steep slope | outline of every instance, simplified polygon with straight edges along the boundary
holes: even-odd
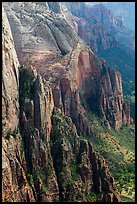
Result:
[[[3,11],[3,65],[4,69],[3,74],[7,71],[12,73],[13,65],[9,62],[13,61],[16,71],[9,78],[9,80],[14,81],[17,72],[17,83],[15,84],[16,92],[11,101],[13,102],[17,96],[16,103],[18,106],[17,112],[12,113],[12,117],[16,119],[13,127],[9,126],[10,122],[10,118],[6,118],[6,123],[3,123],[2,164],[2,177],[3,175],[2,184],[3,185],[2,192],[2,198],[3,202],[36,202],[67,200],[65,201],[74,200],[87,200],[90,198],[85,198],[86,195],[90,195],[91,190],[97,192],[94,190],[100,188],[100,192],[103,196],[101,199],[105,200],[110,199],[111,201],[115,200],[119,200],[118,192],[106,166],[102,159],[91,152],[87,157],[90,157],[90,162],[94,162],[99,161],[103,164],[99,167],[95,163],[92,169],[97,172],[103,171],[106,176],[106,183],[102,177],[102,185],[105,187],[98,186],[93,180],[93,185],[89,185],[89,187],[88,192],[82,191],[82,186],[76,198],[71,198],[71,193],[68,189],[70,185],[63,180],[61,182],[64,187],[64,191],[62,188],[58,176],[57,166],[55,163],[56,159],[55,150],[57,149],[62,151],[63,155],[63,161],[61,157],[58,161],[58,165],[61,169],[63,164],[67,163],[70,159],[72,162],[75,156],[75,163],[77,160],[74,150],[76,145],[81,145],[76,148],[81,156],[82,143],[79,144],[75,126],[72,122],[70,118],[62,115],[59,110],[60,117],[58,118],[58,113],[55,109],[52,118],[52,127],[51,124],[51,117],[54,106],[52,92],[47,82],[38,75],[35,69],[31,67],[30,68],[20,67],[16,54],[9,24],[4,10]],[[65,132],[61,132],[57,141],[64,137],[65,141],[68,137],[68,135],[72,134],[72,140],[66,143],[62,150],[62,144],[54,142],[57,135],[55,131],[56,127],[60,132],[60,128],[64,128]],[[7,86],[3,90],[3,95],[10,93],[12,95],[15,91]],[[80,167],[79,181],[82,185],[82,179],[84,175],[82,168],[86,167]],[[3,107],[5,106],[9,115],[11,114],[11,106],[3,103]],[[69,178],[73,178],[73,171],[70,166],[67,167],[70,172]],[[89,184],[92,182],[92,173],[89,169]],[[68,155],[69,159],[66,156],[66,148],[73,153]],[[72,182],[70,186],[77,190],[77,186]],[[58,119],[64,120],[60,125]],[[65,131],[66,126],[69,126],[68,132]],[[5,122],[5,115],[3,115],[3,122]],[[3,76],[3,84],[5,83],[5,79]],[[74,138],[76,144],[72,143]],[[63,196],[63,191],[67,192]],[[9,57],[5,60],[7,55]],[[62,156],[59,153],[58,156]],[[91,164],[89,162],[89,168]]]
[[[105,159],[109,167],[111,174],[114,178],[120,193],[121,200],[127,202],[127,201],[134,202],[135,198],[135,141],[135,132],[134,128],[126,127],[123,126],[117,133],[117,135],[112,129],[108,135],[107,136],[105,131],[97,134],[101,135],[100,136],[102,144],[102,148],[96,148],[98,145],[96,140],[96,145],[92,146],[97,150],[98,149],[99,154],[103,156]]]
[[[132,50],[134,50],[135,42],[134,38],[135,40],[134,32],[125,27],[123,20],[119,18],[114,16],[112,12],[105,6],[106,4],[101,3],[91,7],[89,4],[84,4],[86,3],[81,2],[78,4],[74,2],[74,3],[73,3],[68,2],[64,3],[68,9],[73,15],[78,17],[77,24],[78,22],[79,27],[78,32],[81,37],[93,48],[91,49],[95,49],[94,51],[98,52],[98,48],[100,51],[100,49],[104,50],[109,48],[110,47],[115,47],[120,46],[123,51],[124,51],[120,44],[122,44]],[[97,38],[100,38],[100,42],[99,44],[99,39]],[[95,47],[95,41],[97,45]],[[107,40],[107,45],[106,42],[106,38]]]
[[[123,18],[114,17],[113,13],[105,6],[106,5],[101,3],[99,4],[94,5],[96,6],[91,7],[91,16],[96,18],[97,21],[105,28],[110,32],[110,34],[114,35],[114,36],[119,43],[121,43],[127,47],[130,47],[132,50],[134,47],[134,33],[129,29],[125,27],[124,22],[122,19]]]
[[[112,13],[113,11],[114,16],[117,18],[121,19],[124,23],[125,26],[130,29],[134,31],[135,29],[135,2],[117,2],[119,3],[115,2],[101,2],[102,3],[104,4],[106,8],[108,8]],[[84,2],[89,6],[91,7],[97,4],[100,4],[100,2],[89,2]]]
[[[114,91],[111,83],[122,79],[117,79],[118,73],[114,73],[110,81],[111,76],[109,72],[102,71],[106,66],[78,36],[76,32],[71,27],[63,18],[60,18],[60,14],[57,14],[45,7],[46,10],[43,9],[43,5],[32,3],[14,3],[4,3],[4,6],[7,12],[13,33],[15,44],[20,62],[26,66],[31,65],[35,66],[40,74],[41,74],[52,84],[54,101],[57,107],[61,108],[64,113],[71,117],[74,123],[76,124],[79,134],[93,134],[88,125],[88,121],[83,114],[84,110],[81,104],[81,100],[84,100],[91,110],[95,111],[107,121],[108,125],[112,126],[117,130],[122,124],[122,122],[129,124],[130,123],[130,119],[127,114],[128,119],[125,119],[124,109],[118,108],[115,107],[115,102],[113,103],[109,101],[110,97],[107,96],[112,95],[112,99],[115,95],[117,99],[120,95]],[[102,95],[100,93],[103,85],[98,84],[99,80],[105,80],[107,85],[109,83],[110,89],[102,88],[106,89],[104,96],[107,98],[107,104],[112,103],[112,105],[108,105],[107,109],[102,106],[103,101]],[[120,107],[122,107],[124,102],[122,95],[120,100],[116,99],[116,103],[120,103]],[[37,43],[37,47],[33,42],[36,37],[42,43]],[[19,15],[24,15],[24,19]],[[107,76],[106,77],[102,76],[102,73]],[[120,89],[120,94],[122,94],[121,87]],[[29,18],[29,22],[25,20]],[[39,25],[40,29],[36,29]],[[18,21],[16,18],[18,15]],[[117,83],[116,86],[120,86]],[[45,38],[45,33],[47,37]]]
[[[116,187],[114,181],[109,172],[104,159],[99,156],[92,148],[92,144],[83,139],[83,140],[79,139],[76,133],[74,128],[72,128],[72,122],[70,118],[63,116],[59,110],[55,109],[54,113],[52,117],[53,127],[51,136],[52,142],[52,147],[53,161],[57,174],[59,186],[61,190],[60,195],[62,201],[103,201],[117,202],[118,200]],[[101,195],[104,191],[103,196]]]
[[[109,167],[111,174],[114,176],[116,184],[117,184],[120,195],[122,202],[134,202],[135,198],[135,129],[134,125],[132,126],[127,126],[127,127],[123,125],[119,130],[115,132],[113,129],[108,130],[102,126],[102,121],[95,115],[89,112],[88,111],[87,116],[91,124],[93,132],[98,136],[96,137],[84,137],[87,141],[91,141],[94,148],[100,155],[104,157]]]
[[[2,176],[3,180],[2,187],[3,201],[17,201],[18,199],[26,201],[29,199],[33,201],[34,199],[32,189],[30,189],[27,183],[25,172],[26,167],[26,163],[24,157],[24,152],[22,152],[22,148],[21,139],[19,139],[20,134],[18,134],[19,118],[19,94],[18,90],[19,84],[19,79],[18,75],[19,75],[18,69],[19,65],[18,59],[14,47],[13,39],[9,25],[4,9],[2,12],[3,22],[2,21],[3,29],[3,34],[2,38],[3,48],[3,72],[2,83],[3,87],[2,92],[3,96],[2,105],[2,123],[3,127],[2,148]],[[8,142],[4,137],[8,138],[11,134],[13,135]],[[17,138],[12,137],[17,135]]]
[[[18,70],[19,64],[17,56],[14,48],[13,39],[10,29],[8,32],[9,24],[7,18],[3,22],[3,34],[2,49],[3,53],[2,58],[3,63],[2,82],[2,119],[4,123],[7,128],[12,130],[18,127],[18,112],[19,108],[18,99],[18,87],[19,83],[18,78]],[[3,10],[3,15],[5,15],[4,11]],[[9,79],[9,78],[11,78],[10,82]],[[14,89],[12,88],[13,86],[14,88]],[[9,107],[8,109],[6,108]]]
[[[90,6],[90,4],[85,4],[82,2],[78,3],[80,4],[67,2],[63,4],[65,4],[69,11],[65,18],[70,25],[74,28],[79,35],[92,49],[96,53],[101,57],[106,60],[107,64],[112,67],[116,69],[121,73],[122,77],[122,81],[123,91],[126,96],[126,98],[130,99],[130,103],[133,110],[135,105],[132,103],[132,98],[134,97],[135,83],[135,55],[134,50],[135,38],[134,33],[125,27],[124,21],[120,18],[116,18],[111,11],[107,9],[106,4],[100,4],[97,2],[95,6]],[[135,116],[132,111],[132,117]],[[63,17],[65,14],[63,11]],[[119,5],[116,2],[115,4]]]
[[[15,48],[16,48],[20,63],[19,65],[14,46],[9,24],[3,10],[3,44],[7,43],[7,49],[3,50],[3,65],[5,68],[4,74],[8,70],[12,73],[13,66],[9,63],[13,60],[16,71],[8,79],[14,82],[14,86],[17,94],[13,95],[14,91],[7,86],[2,90],[3,94],[7,98],[8,93],[13,96],[10,103],[14,110],[13,104],[17,104],[17,112],[11,113],[11,106],[3,102],[3,110],[12,115],[15,120],[13,127],[8,126],[11,120],[3,114],[3,152],[2,157],[3,165],[2,169],[3,181],[3,202],[30,202],[87,201],[116,202],[121,200],[118,191],[104,159],[97,154],[92,146],[92,142],[88,142],[84,139],[80,140],[79,135],[94,135],[92,128],[85,114],[85,109],[90,109],[97,112],[102,118],[107,127],[111,126],[115,129],[119,129],[123,122],[128,125],[131,121],[129,108],[123,99],[120,74],[114,70],[108,69],[104,61],[98,58],[92,51],[78,36],[68,24],[56,14],[51,11],[48,4],[37,5],[33,2],[25,3],[24,2],[3,3],[9,18],[11,27],[14,31]],[[37,36],[37,39],[43,42],[36,47],[32,43],[34,38],[34,32]],[[43,20],[45,21],[40,26],[36,33],[33,30]],[[42,34],[49,31],[48,37]],[[3,76],[3,85],[6,79]],[[28,33],[28,28],[32,31]],[[31,62],[32,57],[35,61]],[[14,79],[17,74],[17,80]],[[24,16],[20,15],[22,12]],[[5,56],[8,56],[7,60]]]
[[[119,2],[118,4],[115,2],[113,2],[111,3],[108,2],[104,5],[113,12],[115,16],[122,16],[123,20],[124,19],[126,27],[130,29],[135,30],[135,4],[134,2]]]

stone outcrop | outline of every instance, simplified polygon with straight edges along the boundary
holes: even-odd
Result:
[[[51,10],[56,13],[60,13],[60,3],[58,2],[47,2],[50,9]]]
[[[72,4],[68,2],[65,3],[65,4],[69,11],[69,13],[65,14],[62,11],[62,15],[65,16],[66,21],[75,29],[78,34],[92,49],[95,53],[99,53],[101,50],[105,50],[110,48],[117,47],[118,45],[118,43],[114,37],[114,36],[109,33],[106,27],[103,27],[105,26],[101,24],[100,15],[98,16],[93,13],[91,7],[82,2],[78,3],[80,4],[74,3]],[[102,9],[105,14],[105,7],[102,3],[103,7]],[[104,18],[107,23],[108,19],[108,18],[105,16]],[[112,26],[112,21],[108,24],[111,24]],[[111,19],[112,17],[110,16],[109,18]]]
[[[9,140],[7,140],[3,139],[2,144],[2,201],[5,202],[34,202],[35,200],[33,189],[29,186],[26,176],[26,172],[27,170],[25,158],[22,143],[22,141],[19,134],[18,134],[15,139],[12,135]]]
[[[9,21],[17,28],[13,30],[15,43],[20,61],[23,64],[28,67],[31,65],[36,66],[37,71],[48,81],[52,87],[55,106],[61,109],[66,115],[71,117],[77,128],[79,135],[93,135],[88,122],[88,121],[84,115],[84,109],[81,102],[83,102],[88,105],[91,110],[102,116],[107,123],[116,129],[120,128],[122,121],[126,122],[126,118],[123,121],[122,117],[126,117],[127,114],[121,114],[122,110],[116,107],[118,102],[113,101],[111,106],[109,103],[110,95],[114,97],[118,97],[119,93],[112,90],[108,90],[103,86],[109,86],[111,87],[116,86],[118,89],[119,84],[115,81],[109,79],[111,74],[106,71],[106,76],[102,76],[101,73],[102,67],[104,66],[102,60],[100,60],[84,42],[79,38],[77,34],[67,22],[62,18],[63,6],[58,3],[59,11],[53,12],[56,3],[52,2],[49,7],[53,9],[51,14],[50,9],[44,11],[42,5],[38,3],[36,6],[34,2],[27,4],[27,10],[24,9],[24,4],[12,3],[4,3],[6,11],[9,11]],[[25,29],[27,28],[28,24],[24,18],[18,23],[15,18],[15,13],[19,15],[19,9],[22,5],[22,14],[29,18],[31,14],[37,9],[37,13],[31,16],[32,20],[29,24],[31,30],[29,39],[32,40],[25,39],[29,46],[24,46],[24,36],[26,39],[26,33],[18,32],[18,30]],[[42,38],[42,45],[40,42],[34,49],[31,40],[33,41],[36,35],[38,40]],[[107,98],[109,108],[103,107],[103,97]],[[118,99],[121,107],[124,102],[123,99]],[[20,36],[20,44],[17,39],[16,41],[18,33]],[[120,75],[115,71],[113,71],[115,76]],[[16,13],[10,12],[11,7]],[[105,90],[105,97],[101,92]],[[36,31],[37,25],[41,28]],[[43,37],[48,34],[48,38]],[[113,77],[118,81],[117,77]],[[119,91],[122,95],[122,90]],[[41,54],[35,54],[36,52]],[[41,119],[39,118],[39,124]],[[80,3],[79,5],[84,5]],[[27,63],[29,61],[34,61]]]
[[[44,132],[47,136],[48,139],[50,136],[51,126],[50,117],[52,113],[54,105],[52,94],[50,87],[47,87],[44,83],[43,85],[42,80],[40,76],[39,77],[37,80],[35,85],[36,89],[35,100],[34,109],[35,121],[35,125],[39,130],[40,131]],[[37,125],[38,121],[41,124]]]
[[[2,113],[3,118],[2,147],[2,202],[34,202],[39,200],[46,201],[58,201],[58,186],[54,169],[52,164],[52,160],[50,150],[43,141],[48,141],[49,139],[51,128],[51,117],[54,105],[52,94],[52,92],[46,81],[41,78],[37,73],[35,69],[31,67],[28,69],[24,67],[20,67],[14,46],[9,24],[3,9],[3,90],[2,90],[4,101],[7,100],[7,102],[3,102]]]
[[[13,130],[18,127],[18,122],[19,122],[18,118],[19,106],[18,97],[19,99],[18,92],[19,81],[18,78],[18,72],[19,62],[14,48],[14,44],[12,34],[10,28],[10,26],[5,12],[3,9],[2,14],[2,24],[3,28],[2,39],[2,61],[3,65],[2,74],[2,118],[3,124],[5,127],[5,132],[7,128]]]
[[[121,43],[127,47],[131,47],[129,48],[134,49],[134,42],[133,37],[134,39],[134,34],[130,29],[126,28],[124,24],[120,18],[116,18],[110,10],[106,8],[104,4],[101,3],[96,5],[91,8],[92,17],[95,17],[98,22],[105,28],[109,31],[111,35],[113,35],[118,42]],[[121,32],[122,30],[122,35],[120,34]]]
[[[93,198],[88,199],[88,195],[94,192],[98,194],[100,198],[94,197],[94,201],[107,201],[107,197],[110,197],[109,202],[120,201],[119,194],[116,187],[113,177],[111,177],[107,166],[105,160],[96,153],[93,149],[91,142],[83,139],[79,139],[75,128],[70,118],[62,115],[60,109],[55,109],[52,117],[52,121],[53,127],[51,136],[52,144],[52,150],[53,162],[57,176],[60,190],[61,188],[60,194],[60,198],[62,202],[69,201],[75,201],[79,202],[88,201],[93,201]],[[56,158],[54,157],[56,154]]]
[[[116,129],[120,128],[122,121],[126,124],[130,124],[130,118],[129,107],[123,100],[120,74],[112,69],[108,69],[103,60],[99,59],[85,43],[80,39],[75,31],[64,20],[59,17],[60,13],[55,13],[48,8],[50,7],[47,3],[45,9],[43,4],[9,2],[5,6],[14,33],[15,45],[19,59],[22,62],[20,67],[14,46],[10,28],[6,17],[3,10],[3,105],[2,115],[3,123],[3,130],[2,134],[3,138],[2,169],[2,183],[3,187],[2,198],[2,202],[38,202],[91,201],[116,202],[120,201],[119,195],[114,180],[110,175],[108,168],[104,159],[99,156],[92,147],[92,139],[93,133],[89,122],[85,115],[87,106],[91,110],[97,112],[108,124]],[[44,39],[40,45],[38,42],[38,48],[34,50],[35,46],[29,47],[33,42],[34,33],[35,33],[40,40],[40,35]],[[36,33],[34,31],[37,26],[36,22],[40,22],[48,17]],[[78,137],[88,135],[91,137],[91,142]],[[49,38],[44,38],[42,28],[48,33]],[[35,56],[35,62],[28,62],[27,60]],[[28,36],[26,33],[26,26],[30,26]],[[17,16],[10,10],[10,7],[16,12]],[[21,10],[22,17],[20,20],[19,14]],[[30,45],[22,44],[24,37],[24,42]],[[38,11],[33,16],[33,11]],[[24,26],[22,31],[20,24]],[[40,54],[44,51],[44,57]],[[43,60],[39,68],[42,57]],[[35,68],[31,65],[37,66]]]
[[[82,102],[84,101],[86,105],[90,108],[91,111],[96,113],[101,116],[105,123],[117,130],[121,127],[122,123],[126,124],[130,124],[130,122],[126,122],[124,118],[123,109],[124,102],[123,97],[122,86],[122,82],[120,73],[113,69],[108,67],[104,61],[99,59],[96,55],[94,55],[90,49],[79,43],[74,49],[76,54],[71,53],[71,63],[66,62],[65,66],[67,66],[70,73],[70,82],[73,88],[73,94],[71,94],[72,100],[71,106],[70,116],[75,124],[78,130],[81,130],[80,124],[85,124],[82,127],[83,130],[82,135],[89,135],[91,132],[88,127],[86,120],[83,117],[84,110],[81,106]],[[128,105],[127,111],[127,115],[131,112]],[[64,96],[64,102],[68,98]],[[78,111],[72,111],[76,109]],[[86,121],[83,123],[82,120]],[[71,75],[73,77],[71,80]],[[130,121],[130,118],[127,120]],[[81,121],[81,117],[82,115],[82,119]],[[76,59],[76,61],[73,60]]]
[[[129,125],[130,123],[130,119],[127,121],[124,120],[123,113],[124,109],[123,108],[124,104],[122,88],[122,82],[120,73],[115,71],[114,69],[108,69],[108,71],[105,67],[102,71],[101,83],[102,85],[100,92],[100,100],[101,114],[104,115],[104,120],[105,118],[108,122],[109,121],[110,126],[117,130],[122,126],[122,123],[127,124]],[[127,109],[126,109],[129,115],[130,111],[127,107]],[[128,116],[127,117],[128,119]]]
[[[22,201],[26,202],[35,200],[33,194],[32,189],[29,188],[26,177],[26,164],[24,154],[22,151],[22,142],[19,138],[21,134],[17,134],[18,130],[19,122],[19,94],[18,90],[19,86],[19,74],[18,70],[19,64],[18,60],[14,46],[13,40],[10,28],[4,9],[2,14],[3,26],[3,34],[2,38],[3,50],[2,48],[3,53],[2,58],[3,56],[2,85],[2,120],[3,126],[2,151],[2,193],[4,202],[11,202]],[[5,136],[6,138],[10,137],[9,141],[5,140]]]
[[[118,43],[114,37],[114,36],[109,33],[100,23],[96,22],[96,20],[94,17],[90,20],[92,21],[87,21],[83,19],[81,20],[80,18],[77,22],[78,26],[78,33],[81,38],[90,46],[95,53],[98,53],[102,50],[106,50],[111,48],[118,47]]]
[[[115,17],[111,11],[103,4],[101,3],[94,6],[90,6],[89,4],[85,4],[84,2],[80,2],[79,4],[74,2],[73,4],[69,2],[64,2],[65,5],[71,14],[69,14],[69,18],[66,18],[67,22],[68,22],[74,21],[76,23],[71,24],[74,29],[77,27],[77,32],[82,39],[91,47],[94,52],[98,53],[102,50],[106,50],[107,49],[116,47],[120,47],[120,43],[132,49],[134,49],[134,33],[125,27],[125,25],[121,17]],[[70,15],[73,14],[73,17]],[[78,26],[74,26],[72,25],[76,25]],[[121,32],[122,29],[122,34]]]
[[[51,119],[50,119],[53,109],[54,105],[52,93],[52,90],[44,79],[42,80],[41,76],[37,74],[36,69],[31,67],[29,68],[20,68],[20,99],[21,113],[21,117],[23,117],[23,121],[26,123],[28,123],[24,121],[29,119],[29,126],[34,126],[38,129],[41,134],[44,134],[46,139],[48,139],[50,135],[51,127]],[[27,130],[28,126],[26,126]]]
[[[78,3],[73,2],[73,4],[70,2],[66,2],[65,5],[70,12],[62,12],[62,15],[65,19],[76,31],[81,38],[91,47],[92,51],[101,57],[105,59],[108,65],[114,67],[121,73],[123,90],[124,94],[127,94],[127,90],[130,90],[131,84],[134,84],[135,76],[134,78],[135,70],[135,63],[134,65],[135,59],[134,46],[135,40],[134,33],[125,27],[123,22],[121,18],[116,18],[111,11],[108,10],[106,6],[108,4],[98,4],[98,3],[94,6],[90,6],[90,4],[86,4],[83,2]],[[126,13],[125,8],[123,14]],[[114,3],[115,7],[117,5]],[[131,90],[134,91],[134,88]],[[132,117],[134,117],[132,113]],[[114,10],[116,9],[111,9]]]
[[[64,19],[59,18],[59,16],[50,10],[43,9],[44,4],[35,4],[35,2],[23,3],[9,2],[7,3],[3,3],[4,7],[6,11],[9,15],[8,16],[12,31],[16,49],[20,63],[26,65],[31,66],[30,65],[38,67],[40,71],[44,70],[54,63],[59,61],[59,56],[65,55],[71,50],[74,43],[77,39],[77,34],[73,32],[71,28]],[[14,12],[11,12],[11,7]],[[27,36],[26,34],[27,31]]]

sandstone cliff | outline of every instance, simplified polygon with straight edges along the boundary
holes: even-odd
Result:
[[[3,64],[2,77],[2,118],[3,122],[7,128],[12,130],[18,127],[18,114],[19,110],[18,95],[18,85],[19,87],[18,72],[19,63],[14,47],[13,38],[11,32],[11,30],[9,30],[9,23],[5,13],[3,9],[3,22],[2,20],[3,27],[2,40],[3,38],[2,45],[2,60]],[[10,77],[10,82],[9,80]]]
[[[76,30],[78,34],[92,49],[95,53],[97,53],[101,50],[105,50],[111,48],[116,47],[118,46],[118,42],[116,40],[113,35],[111,35],[107,28],[103,25],[101,23],[97,12],[95,15],[93,11],[92,13],[92,8],[85,4],[86,3],[80,2],[79,4],[75,3],[72,4],[68,2],[65,3],[65,4],[69,11],[70,12],[66,15],[66,13],[65,12],[66,20],[67,22],[72,25],[73,28],[76,29]],[[104,21],[108,22],[108,19],[109,14],[108,14],[103,18],[105,19]],[[105,13],[105,6],[101,9],[103,10],[102,13]],[[107,23],[107,25],[110,24],[112,24],[112,20],[111,22]],[[109,18],[110,19],[111,19],[111,15]],[[68,16],[69,14],[69,17],[66,17]]]
[[[19,70],[18,72],[19,64],[18,59],[16,53],[10,28],[4,9],[2,15],[3,19],[3,36],[2,40],[3,46],[3,68],[2,75],[3,73],[2,80],[2,123],[3,127],[2,150],[2,176],[3,180],[2,187],[3,201],[7,202],[12,201],[10,202],[22,200],[25,201],[30,200],[34,201],[33,193],[31,188],[30,190],[27,182],[25,173],[26,169],[26,164],[24,156],[24,152],[22,148],[22,141],[18,132],[19,120],[19,90],[18,92],[19,86]],[[9,138],[11,136],[8,142],[5,138]],[[16,135],[16,138],[13,137]]]
[[[78,23],[78,32],[79,34],[87,43],[91,45],[92,49],[96,49],[93,51],[99,51],[97,50],[101,48],[105,49],[109,47],[118,46],[118,41],[121,45],[121,43],[127,47],[129,47],[134,50],[134,34],[130,29],[126,28],[122,18],[118,17],[115,17],[111,11],[102,3],[99,3],[93,6],[88,5],[90,4],[86,4],[83,2],[78,2],[80,3],[73,2],[73,4],[69,2],[64,2],[64,3],[68,9],[73,15],[74,16],[76,16],[78,20],[75,21]]]
[[[25,10],[24,4],[12,3],[5,3],[5,8],[9,13],[9,20],[14,27],[13,33],[14,33],[15,46],[17,50],[20,62],[26,66],[32,65],[36,67],[37,71],[45,77],[47,81],[49,81],[52,86],[55,106],[62,109],[65,114],[71,117],[77,128],[80,135],[92,134],[88,122],[84,115],[84,110],[80,103],[83,101],[87,104],[92,111],[102,116],[107,123],[116,129],[120,128],[123,122],[129,124],[130,120],[123,119],[127,116],[123,113],[123,109],[115,107],[118,99],[120,104],[119,106],[122,107],[124,102],[122,96],[121,83],[121,79],[118,73],[113,70],[114,74],[110,74],[106,67],[106,72],[102,75],[103,66],[107,67],[78,36],[69,24],[60,17],[62,11],[62,7],[55,13],[49,10],[43,10],[43,6],[41,9],[41,4],[29,3],[27,5],[27,10]],[[104,100],[101,92],[105,89],[105,98],[107,98],[107,104],[111,103],[110,94],[113,97],[119,98],[119,93],[121,94],[120,98],[113,101],[111,105],[106,109],[106,107],[102,105]],[[31,15],[32,21],[28,23],[30,27],[29,38],[26,38],[27,34],[24,32],[22,33],[22,29],[26,30],[28,26],[26,19],[30,17]],[[34,50],[31,41],[34,41],[34,36],[38,39],[42,39],[42,44],[38,42]],[[10,7],[15,11],[19,18],[19,22],[16,21],[14,13],[10,11]],[[113,86],[120,86],[120,92],[113,91]],[[20,8],[22,8],[21,13],[26,16],[21,20],[19,16]],[[54,10],[54,5],[54,1],[49,7]],[[25,37],[28,46],[23,45]],[[111,89],[105,88],[105,83]],[[42,29],[35,29],[38,25]],[[36,14],[30,15],[36,10]],[[18,33],[21,38],[17,37]],[[42,47],[44,43],[46,47]],[[45,33],[48,38],[45,38]],[[20,44],[17,40],[20,39]],[[129,108],[127,112],[130,112]],[[18,32],[19,29],[21,32]]]
[[[116,68],[121,73],[124,93],[125,93],[128,88],[132,86],[131,83],[135,84],[134,83],[135,63],[134,65],[135,60],[134,45],[135,41],[134,32],[125,27],[125,26],[121,19],[115,17],[111,11],[106,8],[105,4],[97,4],[94,6],[90,6],[90,4],[86,4],[83,2],[78,3],[80,4],[67,2],[63,4],[65,4],[69,12],[62,12],[62,16],[66,16],[66,20],[76,31],[81,38],[90,46],[93,51],[101,57],[105,59],[109,65]]]
[[[47,4],[45,11],[42,4],[40,7],[34,3],[19,3],[4,3],[12,27],[14,25],[14,32],[15,47],[19,57],[20,65],[15,51],[10,28],[6,15],[3,10],[3,88],[2,93],[7,103],[3,100],[3,141],[2,168],[3,202],[37,202],[80,201],[108,201],[115,202],[120,201],[119,195],[114,180],[110,175],[109,171],[104,159],[99,156],[92,147],[91,143],[85,140],[79,138],[79,135],[93,135],[91,127],[85,113],[87,107],[96,112],[113,127],[116,129],[120,128],[122,122],[130,124],[130,111],[128,106],[123,100],[120,74],[114,70],[108,69],[104,61],[98,58],[92,51],[77,35],[68,24],[55,13],[52,14]],[[42,25],[49,33],[49,38],[43,37],[44,46],[38,43],[38,49],[33,50],[33,44],[31,49],[29,39],[33,39],[32,35],[34,34],[32,28],[30,33],[24,34],[27,25],[36,28],[36,22],[45,18],[45,16],[49,18]],[[31,14],[32,22],[21,19],[19,15],[20,10],[25,13],[25,20]],[[43,64],[39,65],[43,56],[38,51],[46,53],[46,57],[43,58]],[[35,56],[35,63],[26,61]],[[17,17],[10,9],[10,5],[17,14]],[[40,29],[38,29],[38,34],[37,38],[40,39]],[[28,42],[29,46],[22,44],[25,36],[24,44]],[[24,25],[23,32],[18,32]],[[43,15],[41,18],[41,7],[42,6]],[[5,74],[10,72],[10,78]],[[33,16],[32,11],[38,12]],[[22,37],[18,38],[18,34]],[[27,5],[27,10],[24,9]],[[30,65],[35,65],[35,68]],[[70,37],[64,37],[65,35]]]
[[[107,201],[107,196],[110,202],[119,202],[118,192],[115,185],[114,180],[110,175],[109,171],[104,159],[99,156],[93,149],[91,143],[85,140],[79,139],[78,135],[77,135],[75,127],[72,126],[72,122],[70,118],[65,116],[62,116],[60,111],[58,109],[54,109],[54,112],[52,118],[53,127],[51,136],[52,144],[52,148],[53,162],[57,175],[59,187],[61,189],[60,193],[60,197],[62,201],[77,201],[81,202],[86,201]],[[96,192],[98,196],[95,198],[92,194],[92,192]],[[56,155],[56,158],[53,156]]]

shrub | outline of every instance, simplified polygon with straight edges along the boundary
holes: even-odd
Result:
[[[35,84],[33,79],[34,78],[29,75],[28,74],[27,70],[26,68],[22,68],[22,66],[19,70],[19,85],[20,83],[19,88],[20,104],[24,103],[25,99],[33,99],[35,92]]]
[[[72,165],[70,169],[71,169],[72,175],[72,179],[75,181],[77,179],[78,175],[77,166],[76,165]]]
[[[15,128],[13,131],[9,130],[8,131],[5,137],[7,140],[11,137],[9,136],[14,136],[12,137],[16,138],[16,136],[18,133],[18,129]]]
[[[48,187],[44,184],[42,186],[41,193],[43,194],[47,192],[48,191]]]
[[[70,178],[65,178],[65,179],[63,183],[67,185],[72,185],[76,182],[71,178],[73,177],[68,177]]]
[[[40,139],[41,137],[42,141],[44,141],[46,137],[45,138],[45,134],[41,132],[40,135]]]
[[[33,124],[30,124],[27,129],[29,133],[30,134],[34,134],[35,130],[35,128]]]
[[[92,201],[97,200],[97,194],[96,194],[93,192],[91,192],[91,193],[85,196],[88,202],[89,200],[89,202]]]
[[[33,176],[31,174],[27,174],[27,178],[29,182],[29,183],[33,182]]]
[[[135,166],[133,165],[129,165],[127,168],[128,171],[131,172],[135,172]]]
[[[7,140],[10,138],[11,134],[11,133],[12,132],[8,131],[5,137]]]

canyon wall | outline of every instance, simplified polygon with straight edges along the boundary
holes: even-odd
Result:
[[[105,160],[97,154],[93,148],[91,143],[79,137],[85,135],[94,136],[89,122],[85,115],[87,108],[101,116],[104,123],[109,128],[110,126],[117,130],[121,127],[122,123],[130,124],[130,110],[127,104],[124,102],[123,97],[120,74],[113,69],[107,67],[104,61],[96,56],[90,48],[79,38],[77,34],[66,21],[60,18],[58,14],[52,13],[48,6],[44,9],[43,5],[39,6],[34,3],[21,3],[4,3],[5,11],[9,11],[8,15],[10,26],[4,9],[2,13],[3,25],[3,35],[2,39],[3,47],[3,65],[2,92],[3,96],[2,107],[2,123],[3,121],[2,144],[2,183],[3,187],[2,198],[3,202],[37,202],[80,201],[90,201],[88,195],[93,194],[100,196],[93,199],[106,202],[108,201],[115,202],[120,201],[119,194],[113,178],[110,174]],[[39,40],[42,34],[44,45],[40,44],[34,48],[31,40],[35,34]],[[44,19],[42,15],[49,17],[36,32],[33,32],[40,22]],[[44,34],[43,26],[50,33],[47,39]],[[21,8],[24,13],[25,17],[20,19],[19,14]],[[15,48],[11,31],[14,24],[14,30],[13,34],[15,43]],[[31,15],[32,21],[27,17]],[[21,38],[17,38],[18,34]]]

